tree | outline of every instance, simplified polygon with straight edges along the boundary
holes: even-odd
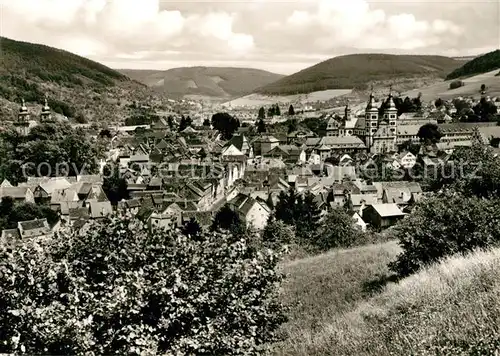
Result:
[[[192,125],[192,120],[189,116],[187,117],[182,116],[181,119],[178,130],[180,132],[184,131],[186,128]]]
[[[360,230],[355,227],[353,218],[344,208],[338,208],[328,213],[321,225],[316,244],[320,250],[324,251],[335,248],[349,248],[362,243],[365,242],[362,238],[364,235]]]
[[[483,84],[481,86],[481,93],[484,93],[486,90],[486,86],[487,85]]]
[[[211,231],[230,231],[233,236],[242,236],[246,231],[246,225],[242,220],[239,215],[229,204],[225,204],[216,214],[212,222]]]
[[[266,226],[263,231],[262,238],[264,245],[269,246],[272,248],[276,249],[284,245],[288,245],[296,243],[295,236],[295,231],[293,227],[284,223],[283,221],[277,220],[271,215],[268,221]]]
[[[292,187],[287,193],[281,192],[275,209],[273,218],[286,224],[294,227],[296,232],[296,236],[299,243],[306,245],[314,245],[316,242],[317,232],[320,222],[321,216],[321,212],[316,203],[314,195],[308,191],[304,196],[298,194]]]
[[[204,120],[202,125],[206,127],[209,127],[210,125],[210,121],[208,118]]]
[[[436,108],[440,108],[444,105],[444,101],[440,98],[438,98],[435,102],[435,106]]]
[[[227,113],[217,113],[212,116],[211,122],[214,129],[220,132],[224,140],[230,140],[234,133],[240,126],[239,120],[233,117]]]
[[[106,137],[107,138],[111,139],[112,137],[112,135],[109,129],[104,129],[100,131],[99,136],[102,138]]]
[[[449,88],[451,90],[459,88],[465,85],[464,84],[461,80],[460,80],[456,80],[458,81],[454,81],[450,83]]]
[[[432,144],[439,142],[442,136],[442,135],[437,125],[430,123],[423,125],[419,130],[417,135],[420,139],[420,141],[427,145]]]
[[[17,228],[18,222],[39,219],[46,219],[51,227],[59,221],[58,213],[47,206],[38,205],[29,203],[14,204],[13,197],[3,197],[0,203],[0,230]]]
[[[474,113],[477,117],[479,121],[490,122],[492,122],[496,120],[497,108],[495,104],[491,101],[485,99],[487,98],[481,98],[480,102],[473,108]]]
[[[265,133],[266,131],[266,126],[264,121],[262,120],[264,119],[260,119],[257,123],[257,129],[258,133]]]
[[[264,107],[261,107],[259,110],[258,115],[258,119],[265,119],[266,113]]]
[[[293,116],[295,115],[295,111],[293,105],[290,105],[288,112],[288,115]]]
[[[394,263],[390,263],[390,268],[401,276],[406,276],[417,271],[423,267],[435,262],[442,258],[453,254],[470,252],[477,248],[486,248],[496,244],[500,241],[500,216],[497,211],[498,202],[494,200],[486,200],[473,197],[468,197],[455,193],[448,193],[424,200],[415,207],[413,213],[403,220],[395,230],[395,234],[403,251]]]
[[[271,106],[268,110],[267,116],[270,117],[276,116],[275,115],[275,107],[273,106]]]
[[[194,217],[189,220],[189,221],[185,223],[182,229],[182,233],[187,236],[190,237],[194,238],[198,238],[202,232],[202,228],[201,227]]]
[[[0,134],[0,173],[3,179],[7,179],[13,184],[25,181],[27,177],[44,176],[75,176],[81,174],[95,174],[98,170],[98,160],[101,156],[96,145],[91,142],[83,130],[73,128],[67,124],[43,124],[33,128],[27,136],[20,136],[19,134],[7,131]]]
[[[152,355],[156,354],[197,355],[236,355],[257,354],[265,351],[266,346],[276,341],[276,331],[285,318],[278,297],[281,277],[276,270],[280,257],[270,250],[255,250],[248,248],[246,241],[217,233],[203,233],[196,239],[188,238],[177,231],[155,230],[151,233],[138,221],[123,217],[92,223],[85,234],[62,231],[50,239],[36,240],[31,239],[21,240],[9,250],[1,249],[0,282],[0,322],[2,326],[0,353],[53,354],[96,354],[100,355],[121,354]]]
[[[318,237],[318,229],[320,225],[321,215],[321,211],[315,201],[315,196],[309,191],[304,194],[303,198],[298,200],[295,213],[295,225],[297,237],[303,241],[310,245],[316,245]]]
[[[175,125],[174,120],[175,119],[171,116],[168,116],[167,121],[167,125],[169,126],[170,130],[173,130]]]
[[[277,116],[281,116],[281,113],[280,108],[278,104],[275,105],[274,114]]]
[[[288,134],[289,134],[298,130],[298,121],[296,119],[292,119],[287,121],[288,131],[287,130]]]
[[[121,177],[118,166],[114,166],[106,165],[103,171],[104,175],[103,186],[103,190],[107,196],[112,205],[116,206],[120,201],[124,200],[129,199],[128,186],[126,180]]]

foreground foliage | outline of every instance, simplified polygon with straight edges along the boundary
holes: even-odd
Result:
[[[474,197],[468,198],[456,193],[430,198],[420,203],[408,217],[396,228],[395,233],[404,252],[391,265],[391,269],[403,276],[416,272],[423,267],[435,262],[446,256],[462,253],[467,253],[478,248],[486,248],[500,244],[500,215],[498,211],[498,201],[481,199]]]
[[[275,269],[279,257],[270,250],[258,251],[248,248],[245,241],[217,233],[201,233],[193,240],[179,232],[156,231],[151,235],[136,221],[116,218],[91,226],[88,233],[79,235],[63,233],[51,239],[42,241],[20,241],[18,245],[0,252],[0,353],[20,352],[30,354],[131,354],[152,355],[168,353],[175,354],[208,355],[257,354],[267,342],[274,340],[274,332],[284,318],[276,297],[280,278]]]

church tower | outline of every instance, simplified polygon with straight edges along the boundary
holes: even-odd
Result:
[[[43,106],[42,111],[40,117],[41,123],[50,123],[54,122],[52,118],[50,106],[49,108],[48,103],[47,97],[45,97],[44,108]]]
[[[365,143],[369,151],[373,144],[373,137],[378,130],[379,122],[378,109],[375,103],[373,92],[370,95],[368,104],[365,110],[365,138],[366,142]]]
[[[351,122],[352,120],[352,111],[349,102],[349,100],[347,100],[347,103],[345,108],[344,115],[341,126],[340,131],[340,136],[344,136],[343,137],[347,136],[351,136],[350,130],[349,132],[347,129],[347,122]]]
[[[22,103],[21,107],[19,111],[18,117],[16,122],[14,122],[14,125],[17,132],[22,135],[28,135],[29,131],[29,112],[27,107],[26,107],[24,99],[22,99]]]
[[[392,87],[391,87],[389,95],[387,99],[386,104],[384,110],[384,120],[388,122],[389,126],[389,130],[391,135],[396,136],[397,134],[397,126],[398,110],[393,98],[392,91]]]

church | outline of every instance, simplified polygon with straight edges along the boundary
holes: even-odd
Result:
[[[17,121],[14,122],[14,126],[17,132],[22,135],[28,135],[31,128],[39,124],[35,121],[30,119],[30,114],[23,98],[22,100],[21,108],[19,110]],[[48,104],[47,96],[45,102],[40,115],[40,123],[53,123],[55,122],[51,114],[51,110]]]
[[[335,136],[340,137],[353,136],[357,136],[361,138],[365,144],[369,152],[374,153],[385,153],[397,151],[397,139],[398,133],[397,129],[398,123],[398,111],[391,91],[382,105],[382,113],[379,115],[379,107],[377,107],[373,93],[371,94],[363,117],[356,117],[352,112],[348,102],[344,116],[341,120],[332,117],[327,124],[327,136]]]

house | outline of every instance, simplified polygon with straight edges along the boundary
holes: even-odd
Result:
[[[35,200],[42,201],[49,201],[54,191],[59,190],[70,188],[72,184],[65,178],[48,178],[42,180],[35,188],[33,192]],[[27,184],[30,184],[29,179]]]
[[[360,229],[361,231],[365,232],[367,228],[367,225],[361,217],[359,213],[357,213],[357,212],[353,214],[352,217],[354,221],[354,225]]]
[[[265,155],[280,144],[280,141],[276,138],[274,136],[266,135],[267,136],[262,136],[253,142],[254,155]]]
[[[113,214],[113,209],[111,204],[109,201],[101,202],[96,201],[92,201],[89,203],[90,213],[90,217],[93,219],[99,219],[104,218]]]
[[[382,203],[393,203],[397,204],[400,208],[404,209],[408,205],[415,203],[419,201],[422,193],[414,192],[409,188],[385,188],[383,194]]]
[[[0,186],[0,201],[6,197],[11,197],[15,203],[35,203],[34,195],[32,191],[29,187],[24,187]]]
[[[239,194],[238,196],[229,202],[229,203],[246,223],[249,226],[251,226],[258,230],[263,230],[267,223],[269,217],[271,213],[271,210],[267,204],[267,203],[259,199],[254,199],[244,194]]]
[[[414,167],[416,163],[417,157],[410,152],[402,152],[395,157],[392,163],[392,168],[397,169],[403,168],[406,169],[410,169]]]
[[[183,220],[182,221],[183,208],[176,203],[172,203],[160,213],[156,212],[152,212],[150,216],[147,219],[147,224],[149,229],[151,230],[155,228],[167,229],[167,230],[176,228],[182,226]]]
[[[245,155],[249,157],[253,157],[253,149],[250,145],[246,137],[242,134],[235,134],[228,142],[226,145],[228,148],[232,146],[238,151],[242,153],[239,153]]]
[[[405,215],[400,209],[397,204],[376,204],[369,206],[363,210],[362,215],[363,220],[367,223],[378,229],[384,229],[392,226],[396,224],[399,220],[403,219]]]
[[[378,199],[376,194],[369,194],[371,195],[363,194],[348,194],[347,197],[347,203],[349,207],[350,210],[357,213],[362,213],[362,212],[367,206],[376,204],[378,203]]]
[[[69,209],[69,224],[74,230],[78,230],[82,228],[85,224],[87,224],[90,219],[90,213],[88,208],[86,207],[79,207],[75,208]]]
[[[46,219],[37,219],[35,220],[19,222],[17,228],[19,232],[21,239],[30,238],[48,237],[52,236],[52,231]]]
[[[306,163],[306,154],[305,150],[298,147],[294,145],[279,145],[274,148],[270,151],[265,154],[266,157],[271,157],[284,159],[283,160],[288,163]]]

